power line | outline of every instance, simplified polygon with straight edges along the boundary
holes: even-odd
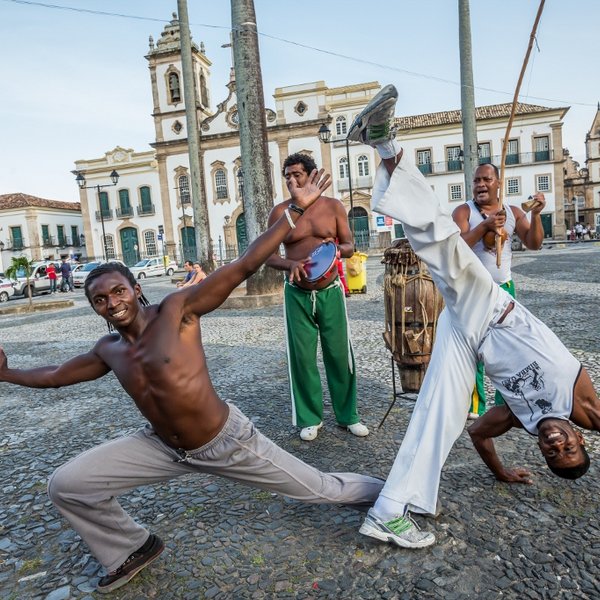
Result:
[[[383,70],[400,73],[408,76],[443,83],[460,87],[460,82],[445,78],[413,71],[347,55],[297,42],[258,31],[259,36],[341,59],[378,68]],[[163,18],[155,18],[75,7],[71,7],[27,0],[0,0],[0,1],[18,4],[97,15],[163,23],[170,22]],[[597,103],[589,103],[527,95],[529,99],[553,103],[592,107]],[[189,23],[195,27],[226,30],[231,32],[231,27],[204,23]],[[495,93],[512,96],[513,92],[478,86],[474,86],[475,90]]]

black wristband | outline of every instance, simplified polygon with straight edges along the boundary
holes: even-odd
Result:
[[[304,209],[303,209],[298,206],[294,204],[289,204],[288,208],[293,211],[299,214],[299,215],[303,215],[304,213]]]

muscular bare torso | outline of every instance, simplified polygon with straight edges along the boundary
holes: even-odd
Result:
[[[195,315],[183,315],[183,304],[175,293],[159,306],[151,306],[143,309],[148,320],[147,326],[138,338],[131,343],[117,335],[107,336],[98,343],[96,351],[100,357],[113,371],[125,390],[132,398],[141,412],[164,442],[175,448],[195,449],[210,441],[222,428],[228,416],[228,407],[218,396],[211,383],[201,342],[200,318]]]
[[[286,257],[291,260],[301,260],[307,258],[324,240],[340,238],[340,229],[345,225],[339,221],[345,217],[341,203],[334,198],[321,196],[311,207],[307,209],[301,219],[296,222],[296,229],[292,229],[284,241]],[[296,285],[305,289],[321,289],[328,286],[337,276],[337,270],[334,270],[328,278],[314,283],[307,282],[303,276]],[[290,202],[287,201],[276,207],[275,214],[277,219]]]

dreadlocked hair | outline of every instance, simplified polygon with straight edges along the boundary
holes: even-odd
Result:
[[[85,280],[84,287],[85,294],[91,305],[91,301],[89,288],[93,282],[99,277],[106,274],[115,272],[124,276],[131,285],[133,289],[138,283],[133,274],[127,266],[117,262],[107,262],[95,267],[89,274]],[[148,306],[151,304],[142,292],[138,299],[141,306]],[[114,327],[108,322],[108,329],[110,333],[114,332]]]

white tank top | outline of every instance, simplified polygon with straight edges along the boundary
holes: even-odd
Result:
[[[549,418],[569,419],[573,408],[574,386],[582,366],[549,328],[515,300],[514,307],[500,324],[496,322],[490,326],[479,348],[479,357],[485,364],[486,372],[494,385],[500,392],[509,408],[529,433],[537,435],[539,421]]]
[[[472,248],[472,249],[485,267],[490,273],[497,284],[502,285],[512,279],[511,268],[512,255],[511,244],[516,222],[513,211],[508,204],[505,204],[506,210],[506,222],[504,228],[508,235],[502,251],[501,265],[499,269],[496,264],[496,254],[495,249],[487,249],[483,243],[483,239],[479,240]],[[465,203],[469,206],[470,211],[469,220],[469,226],[471,230],[482,222],[484,218],[479,211],[473,200],[470,200]]]

